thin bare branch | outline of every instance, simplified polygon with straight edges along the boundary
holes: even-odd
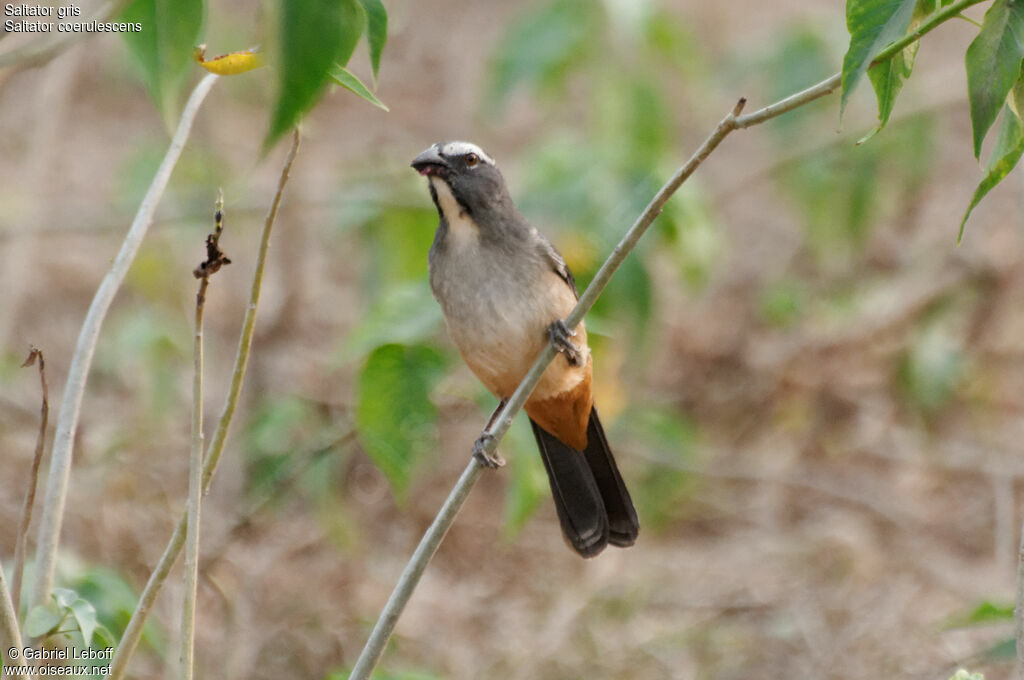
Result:
[[[24,657],[20,652],[22,648],[22,641],[19,630],[17,611],[10,597],[10,591],[7,584],[2,565],[0,565],[0,656],[0,666],[17,666],[24,667],[26,663]],[[18,655],[10,654],[10,650],[18,651]]]
[[[191,680],[194,672],[194,644],[199,556],[202,489],[203,439],[203,319],[207,291],[210,277],[230,261],[220,249],[219,242],[223,229],[223,191],[218,194],[215,212],[215,230],[206,239],[207,258],[192,272],[200,280],[196,300],[194,319],[194,355],[192,425],[189,468],[189,491],[185,548],[184,589],[179,675],[184,680]]]
[[[34,505],[40,465],[43,456],[49,409],[47,381],[45,375],[45,361],[42,351],[33,346],[22,367],[26,367],[38,362],[42,396],[40,425],[35,452],[29,475],[29,481],[23,505],[21,522],[16,540],[11,589],[11,595],[15,613],[20,612],[20,596],[21,596],[27,535],[31,521],[32,510]]]

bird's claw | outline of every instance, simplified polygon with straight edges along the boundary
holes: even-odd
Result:
[[[482,434],[474,443],[472,450],[473,456],[481,466],[488,468],[497,468],[505,465],[505,460],[496,450],[492,453],[488,453],[486,449],[487,445],[494,439],[493,435],[487,434]]]
[[[548,328],[548,333],[550,340],[557,351],[563,353],[571,366],[579,366],[583,364],[583,356],[582,352],[578,346],[572,342],[571,338],[576,337],[576,332],[569,329],[563,320],[559,319],[551,323]]]

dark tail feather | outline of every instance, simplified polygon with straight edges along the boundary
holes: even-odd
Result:
[[[531,420],[531,424],[549,479],[557,513],[565,537],[572,547],[583,557],[594,557],[604,549],[609,540],[609,530],[608,519],[601,493],[584,455],[566,445]]]
[[[549,477],[557,513],[565,536],[573,548],[584,557],[593,557],[602,551],[607,543],[622,547],[631,546],[639,534],[638,517],[627,489],[615,462],[595,408],[591,412],[587,431],[588,443],[582,454],[563,443],[531,420],[531,425]]]
[[[588,442],[584,454],[603,501],[608,519],[609,533],[609,542],[613,545],[624,547],[632,545],[638,537],[639,529],[638,517],[629,493],[617,467],[598,416],[596,408],[592,408],[587,431]]]

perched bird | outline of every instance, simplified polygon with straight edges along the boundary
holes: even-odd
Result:
[[[441,219],[429,254],[430,285],[442,308],[450,335],[469,368],[502,403],[510,397],[547,342],[553,341],[560,353],[549,366],[525,405],[549,479],[560,523],[569,545],[584,557],[594,557],[609,544],[625,547],[634,544],[639,530],[638,516],[615,462],[592,400],[592,363],[583,322],[572,331],[563,323],[579,299],[573,278],[559,252],[516,210],[501,173],[490,156],[473,143],[455,141],[436,143],[413,159],[412,167],[428,179],[430,193]],[[484,465],[497,466],[501,460],[485,454],[483,437],[474,444],[474,453]]]

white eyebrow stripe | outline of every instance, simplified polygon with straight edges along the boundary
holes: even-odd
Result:
[[[480,158],[489,164],[494,165],[493,159],[480,148],[476,145],[465,141],[452,141],[444,145],[441,149],[441,155],[449,157],[462,156],[471,153],[475,154]]]

